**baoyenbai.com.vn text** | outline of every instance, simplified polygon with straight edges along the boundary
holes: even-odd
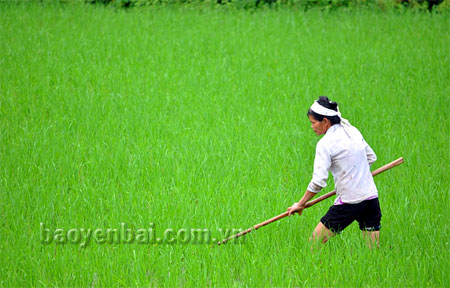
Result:
[[[243,229],[215,229],[215,234],[209,229],[189,228],[191,229],[163,229],[162,233],[159,237],[154,224],[151,222],[147,228],[134,228],[130,227],[125,223],[120,223],[119,227],[113,228],[51,228],[41,222],[40,225],[40,240],[41,244],[49,244],[53,243],[61,245],[79,245],[82,249],[93,243],[101,245],[109,244],[113,245],[120,244],[153,244],[157,245],[162,244],[214,244],[221,240],[243,231]],[[229,243],[243,244],[246,237],[239,237]],[[220,237],[213,237],[214,234]]]

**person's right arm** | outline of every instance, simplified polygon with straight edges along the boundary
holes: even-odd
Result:
[[[316,153],[314,163],[314,170],[312,179],[307,188],[303,196],[300,201],[295,203],[290,207],[286,210],[289,212],[289,216],[295,213],[301,214],[304,208],[306,203],[311,199],[325,187],[328,178],[329,170],[331,166],[331,156],[328,150],[319,142],[316,147]]]
[[[299,216],[301,215],[303,210],[305,207],[306,203],[314,197],[317,193],[312,192],[308,190],[306,190],[305,193],[299,202],[294,203],[294,204],[286,210],[289,212],[288,215],[289,216],[293,214],[298,212]]]

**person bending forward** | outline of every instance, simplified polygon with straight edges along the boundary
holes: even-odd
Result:
[[[313,177],[300,201],[294,204],[287,209],[289,216],[295,213],[301,215],[306,203],[325,187],[330,170],[334,178],[336,192],[337,196],[334,203],[313,231],[312,240],[324,243],[336,234],[341,232],[355,220],[358,222],[364,238],[370,239],[369,248],[373,244],[379,245],[379,235],[381,216],[381,212],[378,199],[378,192],[371,174],[370,167],[376,160],[376,154],[365,141],[361,133],[346,120],[342,118],[336,102],[330,101],[326,96],[320,96],[319,100],[315,101],[308,111],[307,115],[311,123],[311,127],[317,135],[324,135],[317,144],[314,165]]]

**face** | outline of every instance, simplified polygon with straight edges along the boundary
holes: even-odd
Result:
[[[329,119],[325,118],[321,121],[316,120],[313,116],[309,115],[308,116],[308,117],[311,123],[311,127],[316,134],[319,135],[325,134],[328,129],[331,125],[331,121],[330,123]]]

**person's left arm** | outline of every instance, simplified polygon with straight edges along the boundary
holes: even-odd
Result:
[[[375,153],[371,147],[367,144],[363,138],[363,140],[365,145],[365,149],[367,160],[370,167],[377,159],[377,157]]]

